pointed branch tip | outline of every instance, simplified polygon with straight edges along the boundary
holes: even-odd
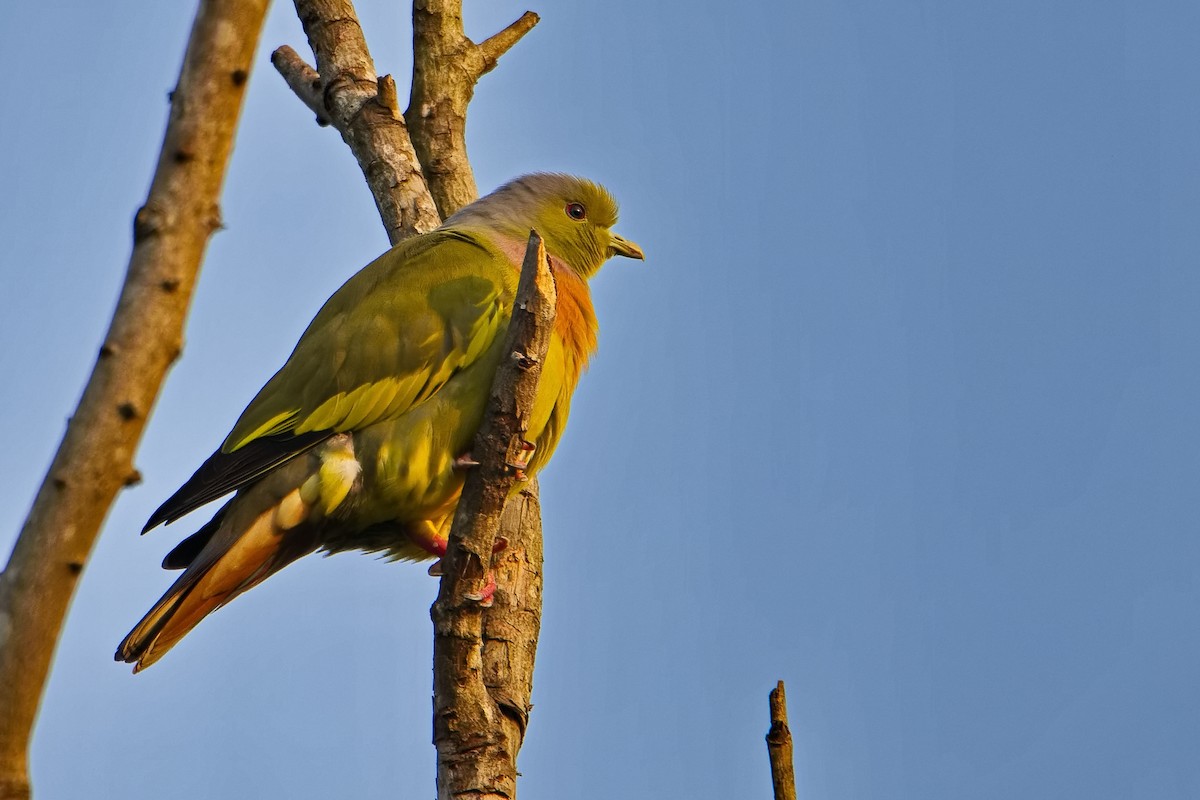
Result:
[[[485,74],[495,67],[499,59],[533,28],[540,21],[540,17],[532,11],[526,11],[521,17],[499,32],[482,42],[479,46],[480,51],[483,57],[483,68],[481,74]]]
[[[795,777],[793,761],[793,742],[787,719],[786,700],[783,681],[778,681],[776,686],[769,694],[771,725],[766,737],[775,800],[796,800]]]
[[[377,84],[377,96],[378,100],[395,118],[401,119],[398,104],[397,88],[394,78],[389,74],[378,77]]]

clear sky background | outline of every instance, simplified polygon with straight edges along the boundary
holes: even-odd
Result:
[[[1197,487],[1200,476],[1200,5],[1185,0],[670,3],[609,1],[535,4],[544,21],[479,84],[468,135],[481,190],[530,170],[574,171],[606,183],[622,202],[621,232],[645,247],[648,262],[613,261],[593,283],[602,326],[600,353],[577,394],[570,430],[543,480],[546,544],[545,616],[531,727],[521,759],[522,798],[769,798],[766,694],[778,678],[787,681],[802,798],[1200,798],[1200,597]],[[78,591],[45,700],[32,755],[37,798],[432,797],[430,604],[437,588],[421,567],[351,555],[303,560],[207,620],[159,664],[136,678],[110,659],[115,645],[172,579],[157,563],[201,516],[139,538],[145,518],[211,452],[330,292],[387,244],[358,168],[335,132],[319,129],[269,65],[269,51],[285,42],[307,52],[290,3],[276,3],[261,45],[222,204],[226,228],[211,241],[181,360],[171,373],[136,460],[146,482],[120,496]],[[0,406],[8,423],[0,459],[0,551],[11,545],[98,350],[127,262],[132,215],[146,195],[193,10],[191,2],[11,3],[0,31],[7,69],[0,87]],[[363,0],[358,7],[379,67],[407,86],[410,62],[406,3]],[[524,2],[467,0],[468,31],[480,39],[520,15]]]

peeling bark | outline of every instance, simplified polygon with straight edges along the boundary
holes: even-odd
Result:
[[[347,0],[295,0],[295,6],[316,61],[316,69],[310,66],[291,48],[283,45],[272,54],[272,62],[299,98],[317,114],[318,122],[334,126],[354,154],[374,198],[391,244],[437,227],[441,222],[427,187],[404,120],[397,106],[394,82],[390,76],[378,76],[352,3]]]

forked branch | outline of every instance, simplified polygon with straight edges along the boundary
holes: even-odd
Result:
[[[500,403],[504,434],[484,429],[473,451],[482,463],[469,478],[454,522],[439,599],[431,611],[435,625],[435,742],[438,748],[438,797],[488,796],[515,797],[516,761],[528,718],[541,610],[541,523],[536,484],[529,485],[500,513],[516,476],[488,454],[527,426],[527,412],[554,318],[553,285],[540,243],[529,247],[509,335],[515,337],[505,351],[533,354],[522,366],[504,365],[493,386],[492,404]],[[407,124],[397,111],[396,88],[390,76],[378,78],[350,0],[295,0],[316,60],[315,70],[288,46],[277,49],[271,59],[292,89],[322,123],[335,127],[357,157],[392,242],[429,229],[477,196],[465,144],[465,114],[477,80],[539,20],[530,12],[479,46],[464,35],[459,0],[414,0],[414,77]],[[477,591],[490,562],[502,589],[486,613],[465,596]],[[499,523],[508,547],[493,559],[491,553]],[[535,308],[539,321],[524,321]],[[528,275],[536,268],[540,277],[532,283]]]
[[[493,69],[501,57],[538,23],[539,17],[529,10],[503,30],[477,45],[464,34],[460,0],[415,0],[413,7],[413,77],[409,107],[405,113],[412,140],[437,207],[444,217],[476,198],[477,188],[467,155],[465,138],[467,109],[479,78]]]
[[[394,83],[390,76],[378,77],[352,3],[348,0],[295,0],[296,9],[316,60],[315,70],[289,46],[279,47],[272,55],[272,63],[297,95],[316,114],[319,122],[336,128],[355,156],[374,198],[388,236],[393,244],[411,235],[432,230],[441,222],[420,170],[419,162],[398,107]]]

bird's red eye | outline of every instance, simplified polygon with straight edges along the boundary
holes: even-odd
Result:
[[[565,209],[568,216],[572,219],[578,221],[583,221],[586,217],[586,211],[583,205],[577,202],[572,202],[567,205]]]

